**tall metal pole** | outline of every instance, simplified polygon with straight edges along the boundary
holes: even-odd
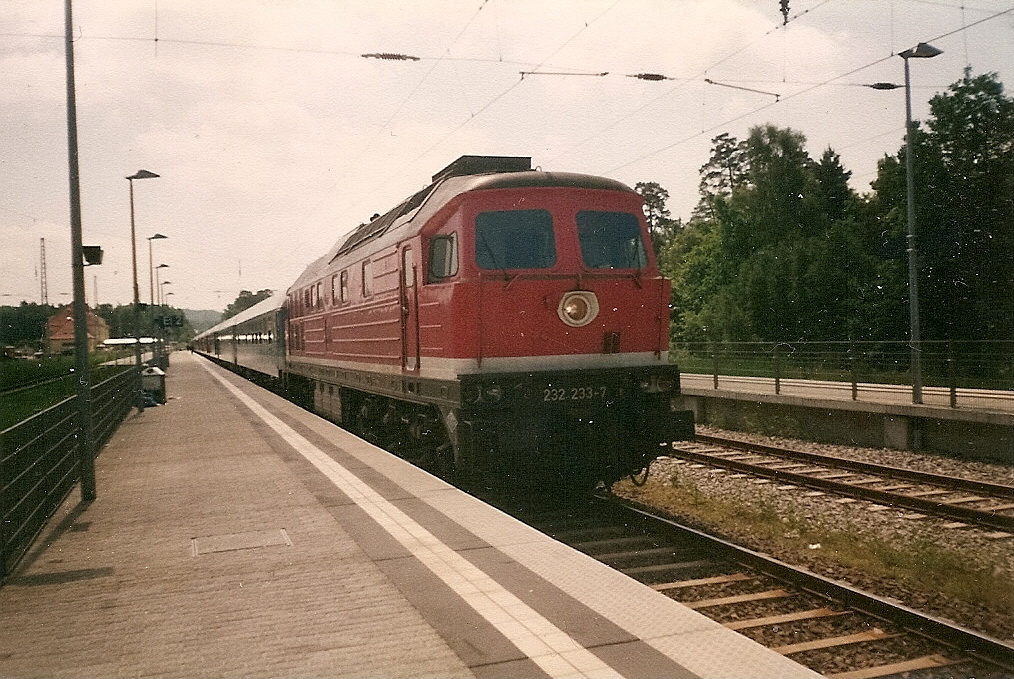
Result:
[[[134,326],[135,340],[134,344],[135,364],[135,404],[139,413],[144,413],[144,402],[141,373],[142,367],[142,352],[140,343],[141,335],[141,313],[137,269],[136,238],[134,211],[133,177],[127,177],[130,189],[130,212],[133,282]]]
[[[156,294],[156,286],[153,271],[153,252],[152,241],[158,239],[164,239],[169,238],[161,233],[157,233],[152,236],[147,238],[149,249],[149,273],[150,295],[150,303],[153,307],[157,302]]]
[[[84,266],[80,201],[79,164],[76,123],[76,101],[74,76],[72,11],[71,0],[65,0],[65,37],[68,147],[72,251],[73,305],[76,374],[78,379],[77,401],[78,407],[78,461],[81,484],[81,502],[90,502],[96,499],[96,489],[92,429],[92,411],[87,329],[87,307],[85,298]]]
[[[136,379],[135,383],[136,397],[136,405],[140,414],[144,412],[144,400],[141,376],[142,362],[142,353],[140,344],[141,336],[141,306],[139,294],[136,241],[133,184],[133,180],[155,178],[159,177],[159,175],[143,169],[130,176],[126,177],[129,183],[130,191],[130,212],[133,282],[133,287],[135,350],[135,363]]]
[[[155,290],[153,272],[153,267],[152,238],[148,237],[149,253],[149,266],[150,300],[150,305],[155,306]]]
[[[906,108],[906,133],[905,137],[907,209],[907,241],[909,288],[911,356],[910,360],[912,373],[912,402],[920,405],[923,401],[922,391],[921,344],[918,292],[918,274],[919,268],[916,235],[916,221],[914,179],[914,157],[915,149],[913,143],[914,130],[911,109],[910,58],[930,58],[940,55],[942,51],[926,43],[919,43],[916,47],[903,51],[899,55],[904,61]]]
[[[912,140],[913,134],[909,57],[904,57],[904,65],[906,109],[906,179],[907,201],[907,243],[909,290],[910,332],[910,361],[912,376],[912,401],[917,404],[922,403],[921,345],[918,293],[918,258],[915,230],[915,209],[913,147]]]

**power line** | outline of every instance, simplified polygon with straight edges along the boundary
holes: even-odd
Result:
[[[560,157],[566,155],[619,124],[621,122],[637,114],[661,100],[668,97],[692,82],[697,82],[705,78],[709,72],[729,60],[749,49],[773,33],[784,28],[784,24],[773,28],[723,57],[689,78],[683,79],[675,86],[644,103],[633,111],[617,119],[550,159],[550,164]],[[794,21],[801,16],[825,5],[832,0],[824,0],[820,4],[788,19],[786,23]],[[648,80],[678,80],[665,76],[642,78]],[[695,134],[691,139],[700,136]]]
[[[425,150],[402,167],[406,169],[414,164],[440,146],[448,139],[472,122],[495,104],[513,91],[524,82],[525,78],[523,73],[520,78],[487,102],[477,111],[471,115]],[[533,68],[529,75],[537,74],[540,67],[555,56],[580,35],[615,7],[621,0],[617,0],[592,20],[584,23],[576,32]],[[404,172],[402,175],[393,175],[379,187],[385,186],[399,176],[404,176]],[[464,33],[464,29],[458,36]]]
[[[612,173],[630,166],[647,158],[652,157],[688,142],[710,132],[774,106],[777,101],[759,107],[694,134],[688,136],[673,143],[640,156],[628,162],[610,169],[606,173]],[[855,74],[891,59],[896,55],[892,54],[859,67],[811,86],[781,98],[785,100],[792,99],[841,79]],[[959,28],[928,39],[926,42],[935,42],[1001,16],[1014,12],[1014,6],[1008,9]]]

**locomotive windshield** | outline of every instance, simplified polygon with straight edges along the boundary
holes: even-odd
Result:
[[[637,216],[627,212],[581,211],[577,213],[578,233],[583,261],[588,267],[600,269],[629,268],[642,268],[647,266],[647,257]]]
[[[545,210],[510,210],[483,212],[476,217],[476,261],[479,267],[486,270],[531,269],[549,268],[556,264],[557,259],[551,214]]]

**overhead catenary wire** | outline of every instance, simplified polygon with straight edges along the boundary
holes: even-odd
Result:
[[[670,80],[678,81],[677,85],[649,100],[634,110],[610,123],[552,158],[549,162],[553,162],[581,147],[589,141],[608,131],[623,121],[639,113],[661,100],[670,96],[684,87],[688,84],[700,81],[706,77],[708,73],[727,61],[749,49],[776,31],[784,29],[786,24],[796,20],[802,15],[824,6],[833,0],[823,0],[820,4],[801,13],[794,15],[787,19],[785,24],[778,25],[749,42],[721,58],[691,77],[681,79],[658,74],[642,74],[633,76],[640,79],[653,81]],[[639,77],[644,75],[649,77]]]
[[[483,99],[475,102],[475,106],[470,107],[469,115],[474,116],[478,115],[480,116],[488,114],[491,107],[497,106],[497,101],[502,102],[504,97],[510,97],[512,93],[516,93],[520,92],[515,88],[519,87],[519,83],[507,83],[502,81],[496,85],[502,84],[505,89],[509,91],[501,91],[499,87],[490,89],[485,91]],[[162,43],[163,47],[162,51],[164,55],[167,51],[166,46],[174,43],[172,38],[164,35],[160,36],[157,34],[160,32],[172,31],[172,24],[164,20],[162,28],[156,30],[156,35]],[[403,64],[392,62],[386,63],[374,62],[373,66],[378,69],[390,69],[391,71],[395,71],[399,69],[413,66],[413,63],[406,62]],[[283,50],[288,52],[309,53],[325,53],[338,54],[339,52],[332,50],[308,50],[288,48],[284,46],[267,47],[266,49]],[[449,54],[445,51],[443,56],[444,60],[461,61],[484,61],[492,63],[495,62],[499,64],[507,63],[501,61],[493,60],[471,59],[456,55]],[[663,76],[666,83],[679,85],[685,87],[686,84],[694,84],[667,74]],[[812,83],[814,86],[861,86],[858,84],[848,83],[844,83],[840,81],[833,81],[831,82],[825,81],[822,83]],[[654,142],[658,143],[667,141],[663,135],[666,133],[664,128],[660,130],[653,130],[653,135],[656,137]],[[421,53],[418,55],[421,57],[419,65],[425,70],[428,67],[422,65],[427,61],[437,61],[439,57],[427,56]],[[620,107],[630,107],[631,103],[629,99],[624,101],[617,101],[609,102],[619,107],[615,109],[618,113],[623,111]],[[735,84],[741,86],[748,86],[750,85],[749,81],[739,80],[721,79],[721,82],[729,84]],[[548,70],[541,73],[548,73],[549,69],[562,72],[563,69],[547,61],[544,67]],[[442,120],[439,121],[443,130],[449,129],[448,122],[448,117],[444,116]],[[333,177],[334,170],[329,167],[327,173],[323,175],[325,181],[321,183],[322,187],[325,182],[326,183],[329,176]],[[663,89],[668,89],[668,85],[662,83],[661,87],[656,88],[652,85],[646,85],[643,87],[653,87],[656,93]],[[257,45],[236,45],[243,49],[260,49],[261,47]],[[458,127],[456,131],[452,134],[460,134],[460,128],[473,122],[471,117],[464,121],[464,125]],[[420,91],[433,87],[434,83],[427,81],[422,84]],[[379,49],[390,47],[387,45],[368,45],[367,48]],[[348,56],[352,58],[360,59],[362,57],[357,53],[347,52]],[[310,199],[301,207],[305,210],[306,204],[311,204],[316,197],[311,195]],[[946,27],[956,27],[952,20],[945,24]],[[518,96],[517,101],[527,101],[528,97],[524,97]],[[716,121],[717,117],[716,115],[707,121],[708,124]],[[793,84],[793,88],[800,85],[807,85],[811,83],[792,83]],[[480,105],[486,104],[487,102],[489,106],[484,106],[482,111],[476,111]],[[616,77],[631,77],[623,75],[620,73],[612,73]],[[496,94],[496,99],[489,103],[489,97]],[[84,39],[87,40],[94,39],[93,36],[85,35]],[[964,30],[971,27],[967,25],[962,25],[960,30]],[[439,130],[436,134],[432,134],[429,138],[431,140],[439,134]],[[957,5],[942,5],[954,8],[956,11]],[[391,45],[392,49],[398,49],[400,45]],[[483,92],[482,88],[476,88],[476,92]],[[758,85],[759,89],[765,89],[764,85]],[[318,205],[323,204],[330,196],[327,197]],[[607,93],[602,96],[605,98],[609,98],[609,94]],[[420,73],[420,71],[416,70],[415,74],[417,77]],[[563,59],[558,59],[557,61],[562,62],[567,61]],[[569,139],[578,135],[568,135]],[[612,64],[603,64],[603,66],[609,67]],[[490,121],[486,121],[483,126],[488,125]],[[521,90],[520,94],[529,94]],[[585,41],[582,41],[580,46],[584,46]],[[323,221],[315,218],[314,222]],[[956,53],[958,51],[952,47],[951,49]],[[462,137],[471,136],[471,134],[466,135],[461,135]],[[742,98],[748,102],[750,98]],[[331,223],[332,221],[329,217],[327,222]],[[928,3],[941,5],[943,3]],[[953,19],[955,17],[948,15],[949,18]],[[499,122],[499,116],[498,114],[496,121]],[[549,88],[554,89],[552,83]],[[150,31],[150,23],[149,26],[146,30]],[[515,101],[508,102],[513,105]],[[400,170],[402,166],[394,169]],[[977,11],[974,7],[971,11]],[[402,112],[397,115],[402,115],[405,113]],[[453,135],[447,138],[453,139]],[[648,80],[647,78],[641,78],[643,80]],[[228,43],[221,43],[220,44],[225,45]],[[561,90],[563,89],[563,85],[561,84]],[[402,95],[405,90],[401,90]],[[404,155],[408,158],[408,153]],[[358,50],[358,52],[365,51],[363,50]],[[496,89],[496,91],[491,91],[489,90]],[[584,129],[590,128],[590,125]],[[622,157],[617,160],[623,160]],[[17,207],[15,204],[11,207]],[[657,138],[662,135],[661,139]],[[719,78],[715,78],[715,80],[719,80]],[[710,88],[702,88],[706,90]],[[762,102],[766,104],[770,102]],[[453,122],[453,118],[449,119]],[[968,35],[968,32],[963,35]],[[491,70],[498,70],[496,69],[488,69]],[[770,88],[775,90],[775,87]],[[376,207],[371,205],[371,208]],[[494,116],[487,116],[491,118]],[[673,137],[678,136],[674,134]],[[466,18],[463,15],[462,18]],[[586,42],[590,42],[590,39]],[[401,89],[400,87],[396,89]]]
[[[481,115],[498,102],[516,89],[526,80],[522,74],[519,79],[488,101],[477,111],[471,115],[403,166],[406,170],[440,146],[450,138]],[[555,56],[586,30],[613,9],[621,0],[617,0],[593,19],[585,23],[569,38],[560,45],[532,70],[529,75],[538,74],[538,69],[549,60]],[[393,181],[398,175],[392,175],[380,186],[385,186]]]
[[[627,162],[609,169],[608,174],[628,167],[636,163],[674,148],[727,125],[753,115],[776,105],[780,101],[772,102],[731,118],[665,146],[641,155]],[[893,53],[888,56],[877,59],[871,62],[815,84],[797,92],[784,96],[781,101],[795,98],[811,92],[815,89],[850,76],[889,60],[897,56]],[[951,31],[930,38],[925,42],[935,42],[964,31],[972,27],[1014,12],[1014,7],[1012,7]]]

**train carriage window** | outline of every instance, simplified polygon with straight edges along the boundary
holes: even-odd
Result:
[[[439,282],[446,278],[455,276],[458,272],[458,257],[457,236],[456,232],[435,237],[430,241],[427,283]]]
[[[582,257],[588,267],[600,269],[619,269],[642,268],[647,266],[647,256],[638,219],[634,214],[625,212],[581,211],[577,213],[578,233]]]
[[[478,267],[488,270],[524,269],[537,269],[553,267],[557,260],[551,213],[545,210],[511,210],[479,213],[476,218],[475,256]]]

